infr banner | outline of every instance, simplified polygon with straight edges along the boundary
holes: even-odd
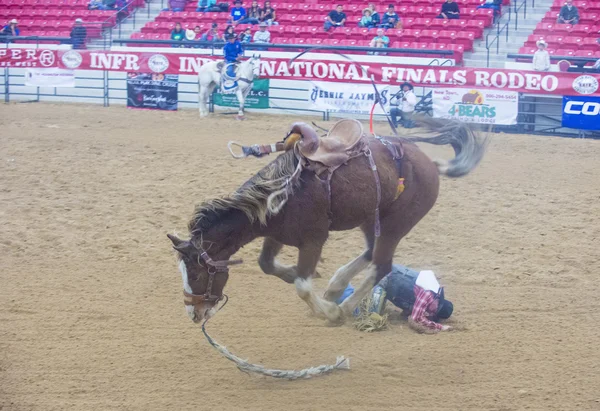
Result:
[[[25,72],[25,86],[50,87],[75,87],[75,79],[74,70],[66,70],[54,68],[28,68]]]
[[[270,83],[269,79],[257,79],[259,80],[254,80],[252,89],[246,97],[244,107],[247,108],[253,108],[264,109],[269,108],[269,87]],[[214,96],[214,104],[219,106],[232,107],[239,107],[239,103],[236,94],[223,94],[216,92]]]
[[[369,114],[375,101],[375,90],[371,84],[357,84],[350,87],[342,83],[324,82],[312,82],[308,90],[308,99],[311,104],[310,109],[328,111],[334,113]],[[389,104],[392,96],[399,91],[399,87],[382,86],[378,84],[378,89],[381,96],[381,101],[387,113],[389,110]],[[375,108],[375,114],[384,114],[378,104]]]
[[[128,73],[127,78],[127,107],[131,108],[164,110],[168,110],[173,111],[177,110],[178,96],[178,75],[139,73]]]
[[[543,72],[507,69],[442,66],[423,66],[361,61],[359,55],[356,62],[322,60],[306,55],[291,62],[288,58],[266,58],[261,60],[260,76],[267,79],[336,82],[347,84],[370,84],[373,78],[374,83],[398,86],[406,81],[415,87],[448,88],[467,88],[526,93],[540,95],[581,95],[600,96],[600,73]],[[117,71],[168,74],[196,74],[203,65],[215,60],[221,60],[221,56],[202,56],[190,54],[178,54],[176,49],[166,49],[160,52],[131,52],[96,50],[42,50],[11,48],[0,49],[0,67],[51,67],[68,69]]]
[[[481,124],[489,124],[512,125],[517,123],[518,107],[518,93],[511,91],[454,88],[450,89],[433,89],[433,117],[456,119],[466,122]]]

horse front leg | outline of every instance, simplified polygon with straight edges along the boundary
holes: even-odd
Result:
[[[273,275],[290,284],[294,282],[298,276],[297,266],[283,265],[276,261],[276,257],[283,247],[283,244],[270,237],[265,237],[261,253],[259,257],[258,263],[264,273],[269,275]]]
[[[239,85],[236,94],[237,98],[239,102],[239,107],[237,119],[239,120],[243,120],[245,119],[244,110],[245,98],[246,92],[245,94],[242,90],[240,86]]]
[[[323,244],[309,244],[300,246],[297,267],[298,277],[295,281],[296,290],[300,298],[306,302],[313,312],[317,315],[323,315],[332,322],[336,323],[343,319],[343,313],[340,307],[333,303],[317,296],[313,289],[312,284],[311,276],[315,271],[317,265],[321,254]]]

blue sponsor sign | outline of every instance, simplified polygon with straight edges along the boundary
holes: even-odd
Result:
[[[600,130],[600,97],[574,96],[563,96],[563,103],[562,126],[576,129],[593,130]]]

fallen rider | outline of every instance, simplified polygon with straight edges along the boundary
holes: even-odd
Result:
[[[453,311],[453,304],[444,298],[444,292],[433,272],[428,270],[418,272],[407,267],[399,265],[393,265],[392,272],[382,279],[372,292],[371,297],[372,301],[370,311],[380,314],[384,311],[385,304],[388,300],[397,307],[403,310],[404,314],[409,315],[408,322],[410,327],[419,332],[430,333],[436,333],[440,331],[450,331],[453,327],[437,322],[441,319],[448,319]],[[350,284],[337,302],[339,304],[354,292],[354,288]]]

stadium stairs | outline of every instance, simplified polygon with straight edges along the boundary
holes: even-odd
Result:
[[[496,68],[504,68],[507,61],[507,53],[516,53],[522,48],[546,14],[549,12],[551,7],[555,0],[535,0],[535,7],[531,7],[531,3],[528,2],[527,6],[526,17],[524,17],[524,11],[522,8],[518,13],[518,21],[514,11],[514,4],[511,4],[512,12],[508,13],[508,8],[504,8],[502,16],[498,23],[501,29],[508,22],[508,43],[506,40],[506,31],[502,31],[498,38],[499,44],[499,50],[496,54],[496,45],[494,42],[490,47],[490,52],[489,67]],[[497,33],[497,27],[495,24],[494,27],[484,30],[483,38],[475,41],[473,45],[473,52],[469,53],[465,53],[463,65],[470,67],[488,67],[487,60],[486,35],[489,42],[493,41]],[[517,8],[522,1],[517,0]],[[519,22],[515,30],[515,21]]]
[[[93,49],[100,49],[110,45],[112,39],[129,39],[134,32],[138,31],[147,23],[155,20],[155,19],[162,10],[163,6],[161,0],[146,0],[144,6],[137,9],[136,10],[135,14],[131,14],[118,25],[110,29],[104,31],[101,38],[92,39],[88,44],[88,48]]]

